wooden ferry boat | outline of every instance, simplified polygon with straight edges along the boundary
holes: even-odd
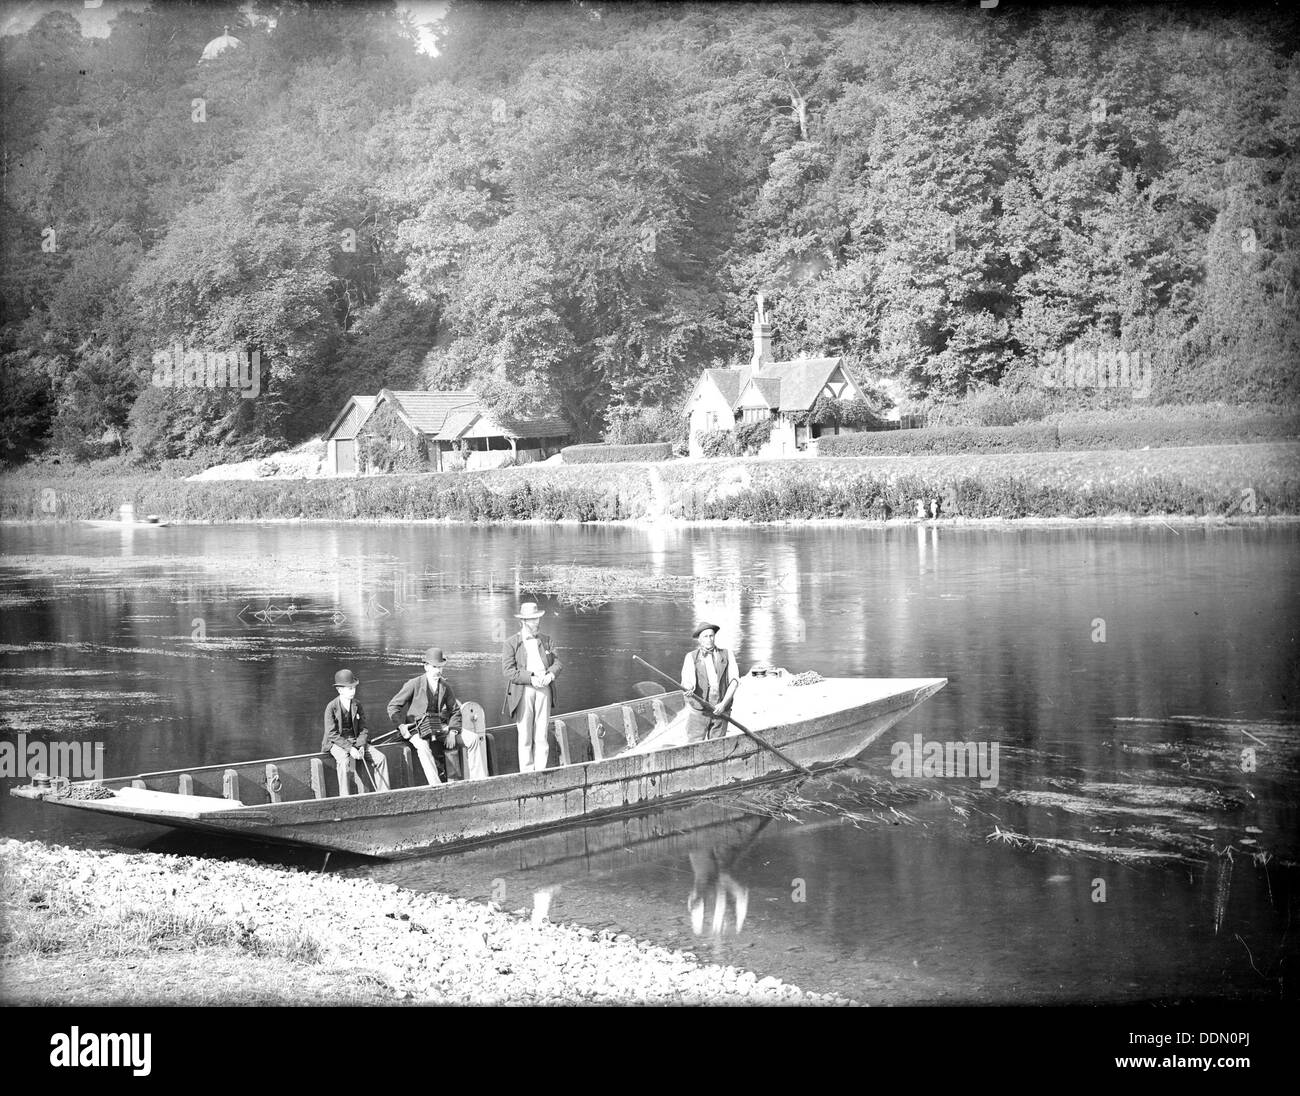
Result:
[[[71,783],[45,780],[11,790],[11,794],[87,811],[242,838],[395,858],[496,840],[505,835],[556,828],[577,821],[634,813],[688,797],[786,778],[797,770],[737,730],[718,740],[664,746],[684,724],[685,694],[675,691],[553,717],[555,765],[543,772],[518,773],[514,725],[487,729],[489,778],[428,787],[405,742],[377,746],[387,757],[392,790],[340,797],[333,760],[318,753]],[[858,757],[887,730],[946,684],[946,679],[827,679],[799,686],[786,677],[745,678],[731,714],[791,760],[812,770],[824,769]],[[465,726],[483,728],[482,708],[469,703],[463,707]]]

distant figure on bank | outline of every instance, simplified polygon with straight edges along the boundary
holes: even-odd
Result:
[[[520,772],[543,771],[548,766],[549,754],[547,735],[548,719],[558,699],[554,681],[564,667],[553,650],[551,636],[539,633],[539,621],[546,614],[533,602],[524,602],[515,617],[521,621],[521,630],[505,642],[501,667],[508,686],[502,708],[516,721]]]
[[[423,653],[424,673],[405,682],[388,704],[387,712],[400,734],[416,752],[429,785],[443,784],[448,780],[487,778],[486,744],[483,738],[472,730],[463,728],[460,704],[450,684],[442,675],[446,660],[442,648],[432,647]],[[458,749],[464,747],[466,771],[462,772]]]
[[[937,519],[939,510],[939,501],[937,497],[930,500],[930,516],[935,519]]]
[[[916,502],[916,517],[923,520],[926,516],[925,501],[919,498]]]
[[[359,681],[350,670],[344,669],[335,674],[334,685],[338,696],[325,708],[322,750],[330,753],[336,761],[340,796],[350,796],[350,781],[356,780],[361,791],[365,790],[357,779],[355,765],[356,761],[365,761],[369,765],[375,792],[390,790],[386,758],[377,748],[369,746],[363,708],[356,698]]]
[[[706,712],[701,699],[725,714],[729,710],[739,682],[739,676],[734,657],[730,651],[716,647],[715,640],[718,627],[715,623],[699,622],[692,633],[698,647],[685,656],[680,683],[687,694],[688,712],[687,741],[691,743],[726,735],[728,725],[726,721]]]

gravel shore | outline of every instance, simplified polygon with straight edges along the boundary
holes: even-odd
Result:
[[[700,964],[693,957],[619,934],[536,920],[447,896],[411,892],[390,884],[262,866],[247,860],[226,861],[81,849],[4,839],[0,844],[3,891],[4,956],[0,995],[6,1002],[52,1004],[184,1003],[643,1004],[851,1004],[847,999],[813,993],[734,967]]]

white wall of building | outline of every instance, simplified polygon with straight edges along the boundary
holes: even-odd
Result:
[[[696,458],[703,455],[698,439],[699,435],[712,430],[725,429],[735,431],[735,418],[731,406],[711,380],[702,381],[695,396],[687,409],[689,416],[689,454]]]

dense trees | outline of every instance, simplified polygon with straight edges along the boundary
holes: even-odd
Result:
[[[897,378],[914,397],[953,398],[980,384],[1029,385],[1042,355],[1076,342],[1144,349],[1155,363],[1157,398],[1281,399],[1297,395],[1300,88],[1296,22],[1271,6],[1214,16],[1198,8],[1017,8],[455,3],[439,28],[439,57],[422,56],[412,22],[385,5],[265,3],[243,8],[166,5],[118,16],[107,39],[83,38],[73,17],[53,11],[24,34],[2,38],[4,171],[0,359],[8,409],[0,445],[8,462],[49,447],[88,457],[128,444],[151,458],[293,441],[325,427],[349,393],[426,384],[471,385],[507,412],[556,407],[588,438],[627,408],[674,401],[701,366],[746,356],[753,294],[772,298],[778,354],[842,353],[862,378]],[[175,344],[205,352],[260,352],[265,367],[257,399],[219,390],[152,387],[152,355]],[[241,45],[199,64],[204,44],[228,24]]]

